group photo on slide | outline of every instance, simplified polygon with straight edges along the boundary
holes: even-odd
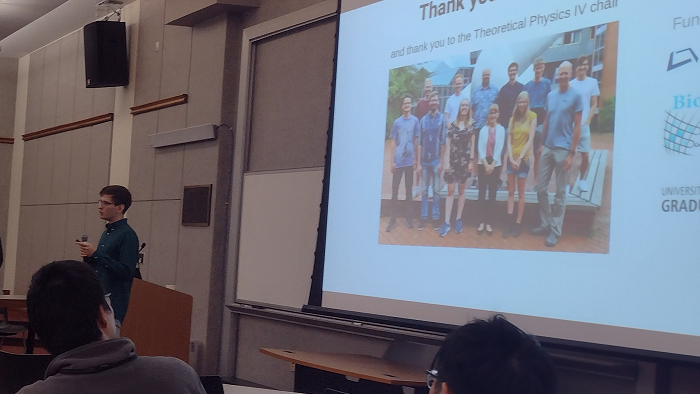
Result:
[[[588,253],[609,253],[615,101],[617,71],[618,21],[496,47],[478,50],[389,70],[379,226],[379,244],[523,250],[547,250]]]

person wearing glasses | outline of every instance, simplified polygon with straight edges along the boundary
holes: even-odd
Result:
[[[106,227],[97,245],[87,242],[76,242],[83,260],[93,268],[106,292],[111,294],[111,298],[118,334],[127,311],[132,283],[138,260],[139,241],[135,232],[128,224],[124,216],[132,201],[131,193],[125,187],[117,185],[111,185],[103,188],[100,192],[100,198],[98,202],[98,210],[100,219],[107,221]]]
[[[115,322],[115,313],[95,272],[83,262],[66,260],[49,263],[38,270],[32,277],[26,297],[27,311],[30,323],[41,340],[43,346],[55,357],[47,367],[44,379],[21,389],[20,394],[108,393],[119,394],[165,393],[174,394],[206,394],[197,374],[187,363],[172,357],[159,357],[137,356],[134,343],[127,338],[119,338]]]
[[[493,233],[492,223],[493,221],[493,210],[496,200],[496,193],[500,183],[501,167],[501,154],[504,146],[505,136],[505,129],[498,123],[499,113],[499,106],[496,104],[491,104],[488,111],[487,124],[478,132],[478,146],[477,153],[479,158],[478,173],[479,178],[478,189],[478,200],[482,217],[476,232],[481,235],[485,230],[490,237]],[[485,199],[488,190],[488,200]]]
[[[447,336],[437,353],[431,367],[427,372],[427,385],[431,394],[552,394],[556,392],[557,380],[553,364],[549,356],[534,337],[525,333],[499,314],[488,320],[476,320],[457,329]]]

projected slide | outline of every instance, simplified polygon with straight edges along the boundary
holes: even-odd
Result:
[[[459,324],[481,313],[499,312],[520,320],[535,333],[555,337],[700,356],[700,315],[687,312],[700,308],[700,269],[695,249],[700,228],[700,54],[700,11],[695,0],[607,0],[603,1],[545,0],[524,3],[519,0],[342,0],[341,5],[323,285],[323,306],[402,317]]]
[[[609,248],[610,209],[618,23],[614,22],[561,33],[396,68],[389,71],[388,100],[381,197],[383,203],[379,225],[379,244],[491,248],[599,253],[607,253]],[[537,188],[547,94],[559,89],[558,67],[563,63],[571,65],[565,83],[580,95],[581,109],[578,154],[573,154],[571,167],[558,179],[553,175],[543,183],[541,197],[547,206],[555,201],[558,185],[561,189],[561,210],[569,213],[556,245],[548,245],[541,235],[531,234],[530,229],[542,224]],[[479,174],[479,169],[484,167],[478,152],[480,132],[488,133],[489,117],[495,126],[493,143],[500,142],[499,148],[490,147],[499,156],[493,175]],[[553,147],[572,149],[573,124],[562,141],[551,141]],[[393,52],[392,56],[402,56],[407,51],[418,51],[409,46]],[[552,128],[546,132],[552,138],[567,128]],[[488,114],[492,104],[498,105],[498,113]],[[507,80],[503,85],[493,85],[491,78],[495,80]],[[514,112],[519,99],[522,103],[520,112]]]

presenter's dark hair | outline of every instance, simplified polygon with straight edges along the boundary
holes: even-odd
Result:
[[[100,340],[102,335],[97,323],[101,306],[111,311],[110,307],[105,298],[105,294],[101,284],[92,268],[82,262],[66,260],[49,263],[38,270],[32,277],[27,296],[27,310],[30,323],[48,351],[54,355],[58,355],[75,348]]]
[[[556,377],[553,365],[547,353],[542,349],[537,340],[506,320],[503,316],[497,315],[488,320],[476,320],[459,328],[447,336],[437,354],[432,367],[437,370],[438,384],[445,381],[455,394],[554,394],[556,390]]]
[[[518,63],[517,62],[513,62],[508,66],[507,70],[509,70],[513,67],[515,67],[516,71],[519,69]]]
[[[130,191],[126,188],[122,186],[118,185],[110,185],[103,188],[100,192],[100,196],[110,195],[115,205],[124,205],[123,213],[126,213],[132,202],[132,197]]]

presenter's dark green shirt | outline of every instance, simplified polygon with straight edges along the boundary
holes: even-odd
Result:
[[[110,294],[111,304],[115,315],[115,319],[123,323],[127,310],[133,278],[137,263],[139,242],[136,233],[127,223],[127,218],[108,224],[100,239],[95,252],[92,257],[85,259],[94,269],[103,286],[106,293]]]

